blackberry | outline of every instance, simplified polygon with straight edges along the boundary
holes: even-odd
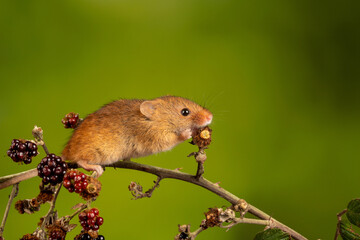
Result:
[[[56,185],[57,183],[61,183],[63,180],[67,170],[67,166],[66,162],[62,161],[61,157],[57,156],[54,154],[48,154],[46,157],[41,160],[37,167],[38,172],[38,176],[42,178],[43,183],[46,184],[50,183],[52,185]]]
[[[78,215],[80,223],[84,230],[88,231],[90,230],[97,231],[103,223],[104,222],[103,218],[99,216],[99,212],[97,208],[93,208],[89,210],[85,210]]]
[[[38,155],[37,149],[38,150],[36,143],[30,142],[32,141],[28,141],[17,139],[13,139],[10,148],[7,152],[7,155],[15,162],[22,162],[26,164],[30,164],[32,161],[32,157],[34,157]]]
[[[189,235],[187,233],[183,232],[181,232],[179,236],[179,239],[188,239],[189,237]]]
[[[65,116],[62,120],[62,122],[65,128],[73,128],[73,129],[77,127],[81,120],[79,119],[79,115],[80,114],[76,113],[71,112],[71,113],[65,115]]]
[[[64,177],[63,186],[70,192],[83,193],[81,192],[85,191],[88,185],[88,177],[83,173],[77,170],[69,170],[65,175]]]
[[[97,240],[105,240],[104,236],[103,235],[99,235],[96,239]]]
[[[84,233],[83,236],[82,234],[80,239],[83,240],[92,240],[91,236],[87,233]]]

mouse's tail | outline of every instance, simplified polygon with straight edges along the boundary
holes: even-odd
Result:
[[[20,182],[34,177],[38,175],[38,172],[36,168],[34,168],[26,171],[10,175],[2,177],[0,177],[0,189],[3,189],[12,185]]]

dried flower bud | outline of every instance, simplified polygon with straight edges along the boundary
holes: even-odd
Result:
[[[208,212],[205,213],[205,221],[206,219],[205,225],[206,227],[210,227],[219,226],[221,222],[220,223],[219,216],[220,213],[218,208],[210,208]]]
[[[181,232],[190,232],[190,225],[178,225],[178,231]]]
[[[211,137],[212,129],[211,129],[207,126],[204,128],[195,130],[193,133],[193,137],[191,143],[191,144],[196,145],[200,148],[203,148],[211,144]]]
[[[87,180],[88,184],[84,191],[83,191],[80,193],[79,193],[82,198],[87,201],[92,199],[96,199],[98,197],[99,193],[101,190],[101,182],[97,179],[93,177],[89,176],[87,176]]]
[[[90,238],[93,238],[94,239],[98,237],[98,231],[90,230],[86,232],[92,237]]]
[[[188,239],[190,238],[190,225],[178,225],[178,230],[180,233],[175,236],[175,240],[179,240]]]
[[[15,204],[15,208],[20,214],[24,214],[25,213],[24,208],[24,204],[22,200],[18,200]]]
[[[52,225],[48,227],[48,231],[49,239],[65,240],[66,235],[66,231],[65,231],[60,227],[56,225]]]
[[[140,184],[135,182],[131,182],[129,186],[128,187],[128,188],[132,195],[133,197],[134,195],[135,199],[142,198],[144,196],[143,189],[143,188]]]
[[[26,213],[31,214],[35,212],[40,210],[40,204],[35,197],[34,199],[32,199],[18,200],[15,204],[15,209],[21,214],[22,214]]]
[[[47,202],[51,202],[53,200],[54,196],[54,192],[53,192],[49,190],[42,190],[36,198],[39,203],[42,204]]]
[[[247,211],[248,207],[248,203],[243,199],[240,199],[236,205],[233,205],[233,209],[238,212],[240,212]]]
[[[234,210],[233,210],[229,208],[228,208],[224,210],[223,209],[219,209],[219,220],[221,223],[224,222],[229,222],[236,218],[235,214]]]
[[[37,127],[35,124],[33,131],[32,129],[32,135],[34,136],[35,140],[39,142],[42,141],[43,137],[43,131],[41,127]]]

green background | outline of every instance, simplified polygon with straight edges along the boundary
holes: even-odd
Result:
[[[168,94],[187,97],[207,107],[214,113],[213,127],[213,139],[205,166],[205,177],[242,198],[311,239],[332,239],[335,232],[337,213],[344,209],[351,199],[360,196],[359,184],[360,150],[360,80],[360,14],[358,1],[262,1],[216,0],[92,1],[21,1],[5,0],[0,2],[0,153],[1,161],[0,176],[33,168],[44,155],[43,149],[30,166],[18,165],[5,155],[13,138],[31,138],[31,130],[35,124],[44,128],[46,142],[50,151],[59,154],[72,132],[62,127],[61,118],[70,111],[78,112],[84,117],[104,104],[119,98],[152,98]],[[151,199],[132,200],[127,187],[131,181],[139,182],[147,189],[155,178],[148,174],[122,169],[108,169],[101,179],[103,187],[100,197],[92,205],[99,208],[105,222],[99,231],[108,239],[172,239],[177,233],[177,224],[191,224],[193,231],[198,227],[208,207],[230,206],[226,201],[205,190],[187,183],[171,180],[164,180]],[[174,169],[181,166],[185,172],[194,173],[196,169],[195,160],[185,157],[196,147],[183,143],[171,151],[135,160],[139,162]],[[6,239],[16,239],[35,230],[38,219],[47,212],[48,205],[44,205],[39,213],[32,215],[19,215],[12,207],[4,233]],[[263,227],[241,224],[226,232],[222,229],[213,228],[203,232],[197,239],[252,239]],[[62,189],[57,205],[60,215],[71,214],[70,208],[82,199]],[[33,198],[37,195],[39,178],[21,183],[18,199]],[[0,190],[0,208],[2,213],[11,189]],[[68,235],[69,240],[80,231],[79,227]]]

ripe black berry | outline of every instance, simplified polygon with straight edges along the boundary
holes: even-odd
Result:
[[[186,233],[185,232],[181,232],[179,238],[182,239],[188,239],[189,235]]]
[[[78,125],[80,121],[79,116],[79,114],[71,112],[71,113],[65,115],[65,116],[62,120],[62,122],[65,128],[76,128]]]
[[[97,240],[105,240],[104,236],[103,235],[99,235],[96,239]]]
[[[50,183],[51,185],[55,185],[62,182],[67,170],[67,164],[63,161],[62,161],[61,157],[57,156],[54,154],[48,154],[46,157],[41,160],[37,167],[38,173],[38,177],[39,175],[42,179],[43,183],[46,184]]]
[[[84,233],[83,236],[82,234],[80,239],[83,240],[92,240],[91,236],[87,233]]]
[[[34,143],[30,141],[21,140],[17,139],[13,139],[10,148],[7,152],[7,155],[15,162],[22,162],[26,164],[30,164],[32,161],[32,157],[38,155],[36,142]]]

